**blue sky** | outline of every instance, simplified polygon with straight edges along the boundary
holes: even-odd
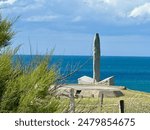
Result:
[[[13,48],[14,47],[22,43],[22,46],[19,53],[24,54],[30,54],[30,45],[31,43],[32,53],[44,54],[49,51],[53,48],[55,48],[54,54],[59,55],[92,55],[92,44],[94,35],[97,31],[100,35],[101,41],[101,51],[102,55],[119,56],[150,56],[150,1],[148,0],[0,0],[0,10],[4,16],[13,19],[18,16],[21,16],[15,24],[14,28],[17,33],[15,37],[12,41]]]

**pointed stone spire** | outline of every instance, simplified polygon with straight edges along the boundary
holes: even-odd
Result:
[[[100,81],[100,40],[99,35],[97,32],[94,38],[93,47],[93,82],[95,83]]]

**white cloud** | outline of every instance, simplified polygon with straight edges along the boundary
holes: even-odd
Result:
[[[25,21],[34,22],[47,22],[52,21],[58,18],[58,16],[52,15],[47,15],[43,16],[33,16],[29,17],[26,19],[25,20]]]
[[[33,2],[23,8],[24,11],[30,10],[39,9],[43,7],[46,3],[46,1],[44,0],[34,0]]]
[[[130,12],[129,17],[134,17],[132,18],[141,17],[145,17],[145,19],[148,15],[150,18],[150,3],[146,3],[143,5],[139,6],[135,8]]]
[[[28,1],[22,0],[0,0],[0,3],[7,3],[11,4],[17,1],[15,6],[9,8],[4,10],[7,15],[7,12],[11,14],[13,13],[18,15],[19,14],[20,14],[28,19],[25,20],[30,21],[51,21],[57,18],[56,16],[47,16],[47,11],[49,15],[50,14],[55,14],[58,16],[62,16],[62,21],[67,21],[67,20],[73,23],[74,22],[79,22],[83,20],[83,19],[88,22],[95,22],[117,24],[127,24],[127,23],[131,24],[137,21],[132,18],[133,18],[139,17],[137,16],[148,17],[150,14],[150,5],[149,0],[136,0],[136,3],[135,0],[70,0],[72,1],[66,0],[32,0]],[[25,6],[20,6],[20,5],[24,5]],[[142,19],[139,20],[143,20],[143,17]]]
[[[7,4],[12,4],[16,2],[18,0],[0,0],[0,5]]]
[[[91,12],[89,16],[90,18],[90,16],[97,20],[98,22],[98,19],[102,19],[106,22],[108,23],[119,24],[131,24],[136,23],[140,24],[142,23],[149,22],[150,20],[150,1],[148,0],[136,0],[136,3],[135,0],[83,0],[86,4],[87,7]]]

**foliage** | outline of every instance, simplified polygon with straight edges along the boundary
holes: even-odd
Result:
[[[11,21],[6,18],[4,19],[2,19],[1,15],[0,18],[0,48],[4,47],[10,44],[10,41],[14,35],[14,31],[12,31],[12,25],[13,25]]]
[[[2,75],[0,75],[0,79],[1,97],[1,102],[0,109],[1,107],[1,112],[47,112],[53,112],[57,111],[59,102],[48,90],[50,86],[54,83],[58,75],[56,70],[54,66],[49,66],[49,60],[50,56],[46,56],[41,58],[36,58],[36,60],[39,59],[36,63],[34,59],[30,64],[31,65],[22,66],[20,60],[21,59],[15,60],[15,65],[12,61],[13,54],[12,54],[10,50],[7,50],[6,52],[1,55],[0,56],[0,72],[2,72]]]
[[[11,21],[6,18],[4,20],[0,15],[0,111],[3,112],[53,112],[57,111],[59,102],[51,93],[49,90],[50,86],[55,83],[58,74],[54,66],[49,66],[50,59],[51,55],[48,55],[40,59],[38,55],[33,59],[29,65],[26,65],[22,64],[22,60],[18,55],[18,59],[13,60],[14,56],[19,48],[17,48],[13,50],[9,48],[3,48],[11,43],[10,42],[10,41],[14,35],[14,31],[12,29],[12,25],[13,25],[12,21]]]
[[[6,86],[7,81],[10,79],[12,72],[11,60],[10,59],[12,58],[12,54],[10,52],[8,53],[4,52],[1,56],[0,54],[0,100],[1,100],[4,90]]]

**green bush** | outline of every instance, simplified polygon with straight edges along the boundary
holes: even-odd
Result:
[[[11,60],[10,59],[12,58],[12,54],[11,53],[7,53],[5,52],[1,55],[0,56],[0,100],[1,100],[4,90],[6,86],[7,81],[10,79],[11,75],[13,70],[12,71]]]
[[[11,21],[6,18],[4,19],[3,20],[0,14],[0,48],[3,47],[4,47],[10,44],[11,43],[9,43],[13,36],[14,36],[14,32],[12,30],[12,25],[13,25]]]
[[[56,81],[58,74],[56,70],[55,66],[49,66],[49,60],[50,56],[46,56],[43,58],[37,58],[30,63],[30,65],[22,66],[19,61],[20,60],[15,60],[15,65],[12,61],[13,54],[8,51],[7,51],[1,55],[0,56],[0,74],[1,72],[0,79],[0,85],[1,91],[0,89],[1,95],[1,102],[0,104],[1,112],[35,112],[53,112],[58,111],[59,104],[59,100],[58,100],[48,91],[50,86]]]
[[[22,59],[18,58],[14,60],[13,59],[13,58],[16,53],[18,49],[12,50],[5,46],[10,45],[11,40],[14,35],[14,31],[12,29],[12,21],[11,21],[6,18],[4,20],[0,15],[0,112],[54,112],[58,111],[59,105],[59,100],[58,100],[54,97],[55,96],[50,94],[49,87],[56,82],[56,81],[58,74],[54,66],[49,66],[49,64],[51,56],[48,55],[42,58],[41,59],[38,55],[33,59],[29,65],[26,65],[22,64]]]

